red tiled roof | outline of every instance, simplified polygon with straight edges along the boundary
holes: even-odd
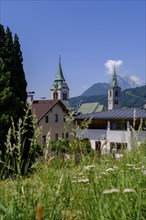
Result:
[[[54,105],[59,101],[57,100],[34,100],[32,104],[32,114],[35,114],[37,117],[38,121],[49,111],[51,110]]]

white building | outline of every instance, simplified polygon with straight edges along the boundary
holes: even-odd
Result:
[[[114,67],[113,79],[112,80],[111,86],[108,91],[108,110],[100,112],[89,114],[82,114],[78,115],[75,119],[79,125],[84,120],[91,119],[91,122],[87,130],[81,129],[77,131],[77,136],[85,138],[90,139],[92,148],[96,150],[101,150],[102,153],[107,153],[115,147],[119,150],[125,148],[130,151],[132,145],[138,142],[146,142],[146,109],[131,108],[121,109],[120,106],[120,97],[121,89],[122,88],[118,87],[115,69]]]
[[[80,124],[83,120],[92,118],[91,119],[91,124],[90,124],[88,129],[86,130],[80,129],[82,130],[78,130],[77,134],[78,136],[82,136],[85,138],[89,138],[91,142],[91,145],[93,149],[97,150],[101,148],[103,153],[106,151],[109,152],[115,145],[118,151],[119,150],[126,147],[127,151],[131,149],[131,144],[139,142],[146,142],[146,110],[144,109],[129,108],[127,109],[113,109],[93,114],[84,115],[80,115],[76,117],[78,124]]]

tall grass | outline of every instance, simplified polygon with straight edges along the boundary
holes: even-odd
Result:
[[[43,220],[41,219],[50,220],[116,220],[146,220],[146,143],[138,147],[134,147],[130,152],[123,152],[123,157],[118,160],[106,155],[100,155],[100,159],[97,159],[99,155],[95,154],[90,155],[85,153],[82,154],[82,149],[79,153],[80,157],[79,163],[75,163],[76,156],[61,160],[56,157],[50,160],[38,163],[35,167],[35,172],[26,177],[22,176],[20,171],[13,179],[11,178],[1,181],[0,182],[0,220]],[[17,157],[15,159],[19,172],[22,164],[21,157],[22,152],[18,150],[23,150],[21,140],[21,135],[23,131],[22,127],[22,123],[20,120],[20,129],[14,133],[16,136],[18,151]],[[78,139],[76,139],[71,143],[75,145],[71,148],[77,150],[78,147],[82,147],[82,142]],[[34,146],[36,140],[35,137],[32,141],[32,146]],[[11,143],[7,142],[7,147],[11,148]],[[6,140],[9,141],[10,137]]]
[[[60,166],[61,160],[55,160],[51,162],[38,165],[36,172],[28,178],[21,178],[14,180],[6,180],[0,182],[0,220],[23,219],[35,219],[39,220],[43,219],[47,220],[69,220],[73,219],[80,220],[98,220],[115,220],[142,220],[146,219],[146,145],[142,145],[137,151],[133,150],[129,153],[125,153],[123,157],[119,160],[115,160],[107,156],[101,156],[99,164],[93,157],[84,156],[81,161],[80,165],[75,166],[73,160],[66,160],[62,166]]]
[[[8,131],[8,132],[5,145],[5,152],[2,160],[1,156],[0,158],[0,179],[4,179],[9,177],[12,176],[17,175],[21,176],[22,175],[26,175],[32,170],[31,168],[35,161],[35,159],[42,150],[42,146],[38,145],[37,138],[40,132],[40,128],[38,127],[34,117],[30,114],[30,109],[29,107],[26,111],[25,117],[23,119],[19,119],[17,124],[15,123],[14,122],[12,117],[11,122],[12,120],[11,126]]]

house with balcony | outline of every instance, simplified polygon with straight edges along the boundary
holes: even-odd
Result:
[[[118,151],[125,149],[130,150],[132,145],[139,142],[146,142],[146,108],[124,108],[122,109],[120,104],[121,98],[121,89],[118,85],[117,80],[115,68],[114,69],[113,75],[112,79],[111,86],[108,91],[108,110],[86,114],[80,114],[75,117],[76,122],[80,125],[82,121],[90,119],[91,122],[87,130],[82,129],[82,128],[77,131],[77,136],[85,138],[90,139],[92,148],[98,151],[99,149],[103,153],[109,153],[114,147]]]
[[[83,120],[91,119],[91,122],[87,130],[83,130],[82,128],[77,132],[77,136],[82,136],[87,139],[90,139],[92,148],[99,151],[100,147],[103,153],[107,153],[111,151],[113,147],[116,147],[119,151],[124,148],[128,150],[130,150],[132,145],[135,143],[140,142],[146,142],[146,110],[144,109],[128,108],[126,109],[112,109],[101,112],[98,112],[94,114],[80,115],[76,117],[76,120],[80,125]]]

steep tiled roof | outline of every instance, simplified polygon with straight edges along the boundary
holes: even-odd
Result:
[[[78,119],[85,119],[89,118],[98,119],[134,119],[134,117],[137,119],[142,119],[146,120],[146,111],[145,109],[133,108],[128,108],[126,109],[113,109],[101,112],[99,112],[87,115],[88,114],[84,115],[80,115],[75,118]]]
[[[64,109],[64,110],[68,111],[67,110],[63,103],[59,100],[34,100],[32,104],[32,114],[35,114],[37,117],[38,121],[40,121],[42,117],[54,107],[57,103],[61,105]]]
[[[104,106],[99,104],[99,102],[95,102],[91,103],[82,103],[79,108],[77,112],[78,113],[85,114],[89,114],[102,111],[104,110]]]

